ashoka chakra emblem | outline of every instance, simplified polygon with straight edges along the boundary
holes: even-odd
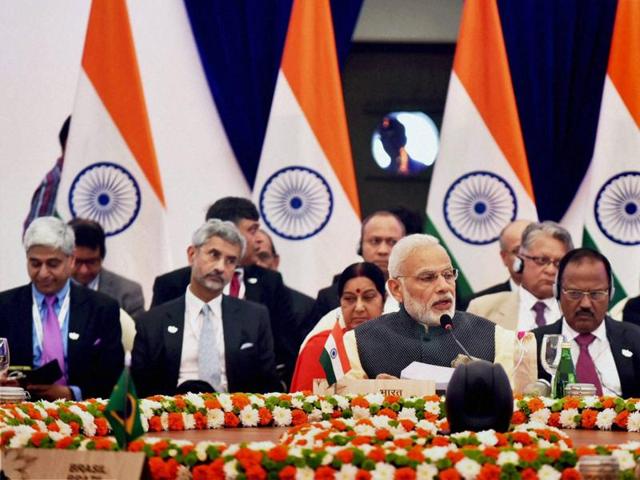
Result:
[[[594,208],[595,219],[602,233],[613,242],[624,245],[640,245],[640,172],[634,171],[627,171],[612,177],[603,185],[596,197]]]
[[[107,162],[99,162],[91,165],[82,170],[73,181],[69,193],[69,207],[73,216],[93,220],[101,224],[107,236],[115,235],[127,229],[135,220],[139,212],[141,204],[140,188],[132,175],[126,169],[119,165]]]
[[[474,171],[459,178],[451,185],[446,193],[443,206],[445,220],[452,233],[461,240],[470,244],[483,245],[498,240],[501,230],[517,216],[517,200],[513,190],[504,178],[487,171]]]
[[[259,205],[262,216],[265,222],[272,231],[283,238],[291,240],[300,240],[308,238],[320,232],[328,222],[333,210],[333,198],[331,190],[325,179],[317,172],[309,168],[300,166],[294,166],[278,170],[266,181],[260,193]]]

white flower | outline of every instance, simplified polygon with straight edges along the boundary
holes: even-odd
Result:
[[[545,407],[550,407],[555,403],[555,399],[548,397],[540,397]]]
[[[302,468],[298,468],[296,471],[296,480],[314,480],[315,475],[315,471],[312,469],[308,467],[304,467]]]
[[[431,480],[435,478],[438,474],[438,469],[433,465],[429,463],[422,463],[417,466],[416,470],[417,478],[419,480]]]
[[[622,444],[618,445],[619,448],[626,450],[634,451],[635,450],[640,449],[640,441],[632,441]]]
[[[259,416],[258,411],[254,409],[251,405],[246,405],[240,412],[239,417],[241,422],[243,426],[248,427],[254,427],[258,425],[259,421]]]
[[[292,400],[291,404],[293,408],[303,409],[303,402],[301,398],[299,397],[293,397]]]
[[[237,460],[234,459],[224,464],[223,469],[225,476],[226,479],[232,479],[232,480],[236,478],[238,474],[237,467]]]
[[[222,427],[224,424],[224,412],[219,409],[212,409],[207,411],[207,424],[208,428],[213,429]]]
[[[274,424],[277,426],[290,426],[292,419],[292,415],[290,410],[277,406],[276,406],[272,412],[273,416]]]
[[[514,451],[503,451],[499,453],[496,464],[501,467],[507,464],[512,464],[517,465],[519,461],[519,455]]]
[[[450,434],[450,437],[456,439],[463,439],[467,438],[471,436],[471,432],[469,431],[465,431],[461,432],[458,432]]]
[[[578,411],[575,407],[570,409],[564,410],[560,414],[559,421],[563,428],[576,428],[577,424],[575,418],[578,415]]]
[[[586,408],[590,408],[594,406],[595,404],[599,402],[599,397],[597,396],[586,396],[581,398],[584,403],[584,407]]]
[[[639,432],[640,430],[640,412],[638,411],[634,411],[629,415],[628,420],[627,427],[628,431],[633,432]]]
[[[616,412],[612,408],[608,408],[603,410],[597,414],[596,422],[596,426],[600,429],[606,430],[610,430],[613,422],[616,416]]]
[[[435,424],[425,419],[421,420],[417,423],[416,428],[419,428],[427,431],[434,434],[437,432],[437,428]]]
[[[349,408],[349,404],[350,404],[349,400],[345,397],[341,395],[334,395],[333,397],[336,401],[339,408],[343,410],[345,410]]]
[[[361,419],[368,418],[371,416],[370,412],[368,408],[364,408],[359,406],[356,406],[352,408],[353,418],[356,419]]]
[[[318,396],[316,395],[310,395],[305,397],[303,396],[304,401],[310,403],[316,402],[318,400]]]
[[[437,415],[441,414],[440,413],[440,402],[429,401],[425,402],[424,409],[428,412]]]
[[[251,398],[251,403],[257,407],[260,408],[265,406],[265,402],[264,399],[256,395],[253,395],[249,398]]]
[[[371,405],[381,405],[384,401],[384,397],[381,393],[377,393],[366,394],[365,398],[369,403]]]
[[[148,432],[149,428],[149,425],[147,417],[143,415],[140,416],[141,423],[143,430],[145,433]],[[87,435],[89,434],[84,433]]]
[[[320,402],[320,406],[322,413],[329,414],[333,413],[334,408],[332,404],[331,405],[328,401],[322,400]]]
[[[220,404],[225,412],[231,412],[233,409],[233,405],[230,394],[225,393],[220,393],[217,398]]]
[[[34,431],[32,428],[26,425],[20,425],[10,428],[2,429],[2,432],[14,430],[15,434],[9,441],[9,448],[22,448],[26,446]]]
[[[410,420],[415,423],[418,421],[415,408],[411,408],[403,407],[399,413],[398,415],[398,419],[406,419]]]
[[[455,469],[466,479],[474,479],[479,473],[481,469],[481,465],[476,461],[469,458],[463,458],[455,464]]]
[[[351,464],[343,464],[339,472],[335,473],[335,480],[354,480],[358,471],[358,468]]]
[[[494,446],[498,443],[498,439],[496,435],[494,430],[486,430],[477,433],[476,438],[483,444],[489,446]]]
[[[615,449],[617,450],[612,451],[612,456],[618,460],[620,470],[624,470],[631,469],[635,468],[636,465],[633,456],[629,451],[625,450],[621,450]]]
[[[163,430],[166,431],[168,430],[169,424],[168,418],[168,414],[167,412],[163,412],[160,416],[161,425]]]
[[[153,411],[162,408],[162,406],[159,402],[146,399],[140,399],[140,410],[144,417],[149,418],[154,415]]]
[[[395,475],[395,470],[396,470],[394,466],[383,462],[378,462],[374,470],[370,472],[372,480],[393,480]]]
[[[423,453],[427,459],[430,459],[433,463],[446,457],[447,452],[451,450],[449,447],[441,446],[434,446],[436,447],[431,447],[424,450]]]
[[[184,396],[185,400],[189,401],[195,408],[200,409],[205,407],[205,403],[203,399],[200,395],[189,392],[189,393],[185,394]]]
[[[375,416],[371,417],[371,420],[375,427],[380,428],[389,428],[389,424],[390,418],[384,415],[380,415],[382,416]]]
[[[174,457],[176,456],[178,452],[175,448],[172,448],[167,451],[169,452],[167,452],[170,457]]]
[[[321,465],[325,465],[324,466],[328,465],[332,462],[333,462],[334,457],[332,454],[328,454],[324,456],[321,461]]]
[[[176,480],[191,480],[192,477],[191,472],[189,468],[183,465],[179,465],[176,474]]]
[[[203,462],[207,460],[208,456],[206,451],[209,446],[208,442],[198,442],[194,448],[198,461]]]
[[[322,419],[322,413],[320,409],[314,408],[310,414],[309,414],[308,418],[310,422],[318,421]]]
[[[355,433],[360,436],[369,436],[374,437],[376,429],[372,426],[364,424],[360,424],[362,425],[356,425],[354,428]]]
[[[184,429],[187,430],[194,430],[196,424],[194,415],[189,413],[184,412],[182,413],[183,419]]]
[[[557,480],[561,478],[561,473],[549,465],[544,465],[537,471],[539,480]]]
[[[529,421],[539,423],[546,425],[551,414],[550,408],[543,408],[533,412],[530,416]]]
[[[538,439],[537,444],[538,448],[549,448],[553,446],[554,445],[550,442],[542,438],[540,439]]]
[[[56,420],[56,424],[57,424],[59,428],[59,432],[65,436],[71,436],[73,432],[70,426],[61,420]]]

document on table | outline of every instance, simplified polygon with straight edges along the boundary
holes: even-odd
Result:
[[[430,380],[435,381],[437,390],[443,390],[447,388],[449,381],[454,370],[454,368],[434,365],[414,361],[404,369],[401,372],[401,379],[424,380]]]

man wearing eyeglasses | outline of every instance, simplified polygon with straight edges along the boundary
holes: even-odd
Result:
[[[344,343],[352,368],[348,375],[354,378],[399,377],[402,370],[414,361],[435,365],[450,367],[458,355],[465,353],[458,345],[450,332],[441,327],[440,318],[446,314],[451,317],[456,337],[471,356],[492,362],[505,360],[505,366],[509,362],[500,350],[501,339],[515,340],[515,332],[509,332],[483,318],[455,310],[455,286],[458,273],[446,251],[435,237],[423,234],[414,234],[403,238],[394,246],[390,255],[388,289],[401,306],[399,311],[386,314],[363,324],[345,334]]]
[[[476,298],[469,304],[467,311],[490,320],[509,330],[526,331],[547,324],[560,317],[559,306],[553,294],[553,287],[560,260],[569,250],[573,249],[573,242],[568,231],[555,222],[546,221],[539,223],[531,223],[523,232],[519,255],[515,261],[514,270],[521,274],[521,285],[517,291],[496,293]]]
[[[558,278],[557,293],[563,317],[554,323],[534,330],[538,346],[538,377],[549,379],[540,362],[540,345],[545,334],[562,334],[565,339],[571,342],[571,351],[578,382],[594,384],[598,395],[614,395],[626,398],[640,396],[640,327],[629,323],[616,321],[606,315],[610,299],[613,295],[611,267],[608,259],[598,252],[587,248],[580,248],[571,251],[562,259],[558,267]]]

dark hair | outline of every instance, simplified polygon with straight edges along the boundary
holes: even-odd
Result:
[[[103,260],[106,254],[105,234],[103,229],[99,223],[91,220],[79,218],[75,218],[68,222],[74,231],[75,235],[75,245],[78,247],[86,247],[92,249],[99,248],[100,255]]]
[[[405,230],[405,235],[408,235],[418,233],[424,233],[424,222],[421,214],[416,211],[400,205],[387,210],[396,216],[403,223]]]
[[[610,294],[612,289],[612,270],[610,262],[602,253],[590,248],[583,247],[581,248],[573,249],[566,253],[564,257],[559,261],[557,276],[557,293],[558,299],[562,286],[562,277],[567,266],[571,263],[578,263],[582,260],[588,258],[602,262],[604,265],[608,280],[608,287]]]
[[[342,297],[346,283],[350,280],[357,277],[366,277],[372,281],[377,289],[384,299],[385,295],[385,279],[384,274],[380,268],[374,264],[369,262],[359,262],[350,265],[342,272],[338,280],[338,298]]]
[[[218,200],[209,207],[206,214],[206,220],[213,219],[218,219],[228,221],[236,224],[241,220],[246,219],[255,221],[259,221],[259,214],[255,205],[248,199],[240,197],[225,197]]]
[[[66,148],[66,145],[70,127],[71,115],[69,115],[64,121],[60,131],[59,132],[59,141],[61,146],[63,150]]]
[[[367,216],[363,219],[361,224],[360,239],[358,246],[357,253],[358,255],[362,255],[364,235],[364,231],[367,225],[373,218],[378,217],[390,217],[396,219],[402,228],[403,232],[403,236],[406,235],[406,227],[404,223],[400,217],[394,213],[386,210],[377,210]]]

